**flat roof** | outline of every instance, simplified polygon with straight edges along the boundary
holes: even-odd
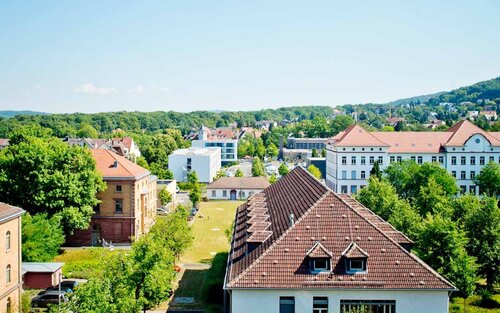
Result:
[[[191,148],[179,149],[172,152],[172,155],[183,155],[187,156],[206,155],[212,155],[222,150],[218,147],[189,147]]]
[[[59,270],[65,264],[62,262],[22,262],[22,270],[23,274],[28,272],[47,273],[53,273]]]

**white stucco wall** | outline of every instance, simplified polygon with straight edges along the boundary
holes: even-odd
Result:
[[[279,300],[280,296],[291,296],[295,297],[295,313],[308,313],[312,312],[313,303],[313,297],[317,296],[322,297],[328,297],[328,313],[340,313],[340,300],[396,300],[396,313],[448,313],[448,302],[449,300],[447,291],[364,291],[314,290],[310,291],[296,290],[231,290],[232,313],[244,313],[267,312],[279,313]]]
[[[208,199],[213,200],[229,200],[230,198],[230,194],[231,190],[236,190],[237,200],[239,200],[240,198],[240,189],[213,189],[207,188],[207,195]],[[243,200],[247,199],[250,195],[258,193],[262,191],[262,189],[241,189],[242,194],[241,197],[242,201]],[[224,195],[224,190],[226,191],[226,195]],[[215,197],[213,194],[214,190],[215,192]]]

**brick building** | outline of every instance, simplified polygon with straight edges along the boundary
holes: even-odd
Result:
[[[0,291],[0,312],[5,312],[10,313],[19,312],[20,298],[22,288],[21,269],[21,217],[23,210],[19,208],[0,202]]]
[[[92,149],[91,151],[96,162],[96,168],[102,175],[107,186],[106,190],[97,195],[101,202],[95,209],[89,229],[77,232],[66,241],[69,246],[99,245],[103,239],[108,242],[119,243],[131,243],[131,237],[138,237],[149,230],[156,220],[156,190],[157,178],[147,170],[123,157],[109,150],[101,149]]]

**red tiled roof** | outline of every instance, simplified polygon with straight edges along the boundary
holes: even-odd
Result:
[[[452,127],[448,129],[448,132],[451,132],[452,134],[448,141],[445,144],[445,146],[463,146],[468,139],[475,134],[480,134],[486,138],[490,143],[491,145],[496,146],[500,146],[500,140],[488,133],[483,130],[467,120],[463,120],[456,124]]]
[[[367,252],[366,252],[357,245],[356,243],[352,242],[347,248],[341,255],[348,258],[368,258],[369,256]]]
[[[372,134],[360,126],[356,124],[350,126],[344,131],[342,135],[338,137],[333,137],[337,139],[335,145],[338,146],[354,146],[352,147],[370,145],[380,147],[378,146],[384,147],[389,146],[387,143],[383,142]]]
[[[234,230],[226,277],[226,288],[236,288],[269,289],[275,288],[368,289],[429,289],[454,290],[453,286],[414,255],[408,252],[381,228],[385,225],[383,221],[377,223],[375,214],[367,209],[354,208],[347,198],[343,199],[321,184],[302,168],[298,167],[261,193],[259,201],[264,197],[269,216],[269,228],[258,235],[257,241],[247,231],[249,227],[247,223],[248,203],[241,205],[237,210]],[[332,271],[325,274],[314,274],[310,272],[307,253],[331,254]],[[343,252],[354,256],[368,254],[367,272],[353,275],[345,271]],[[294,224],[289,221],[290,213],[294,214]],[[389,225],[387,232],[396,230]],[[249,246],[257,247],[250,252]]]
[[[119,155],[109,150],[101,149],[91,149],[92,154],[96,162],[96,167],[98,171],[102,174],[104,178],[134,178],[136,179],[144,177],[150,174],[150,172],[142,167]],[[115,160],[117,163],[117,167],[114,166]]]
[[[332,253],[329,251],[318,241],[313,246],[305,255],[311,258],[328,258],[332,257]]]
[[[21,208],[17,207],[1,202],[0,203],[0,223],[3,223],[3,221],[11,219],[11,218],[19,215],[22,214],[23,210]]]
[[[8,146],[9,144],[9,139],[1,138],[0,139],[0,146]]]

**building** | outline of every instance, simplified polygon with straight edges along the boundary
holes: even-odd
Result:
[[[104,139],[82,138],[71,138],[67,137],[62,140],[70,145],[77,145],[82,147],[86,147],[90,149],[103,149],[112,151],[119,155],[124,157],[134,162],[136,161],[137,157],[141,156],[140,150],[131,137],[116,138],[110,139]]]
[[[1,138],[0,139],[0,150],[7,148],[9,145],[9,139]]]
[[[313,165],[319,169],[323,178],[327,177],[326,176],[326,158],[324,157],[310,157],[306,158],[306,168],[307,168],[311,165]]]
[[[292,149],[282,148],[282,156],[283,160],[291,162],[302,161],[306,160],[307,158],[312,157],[312,150],[306,149]]]
[[[61,280],[62,282],[62,268],[65,263],[55,262],[22,262],[22,266],[23,288],[34,289],[44,289],[58,285]]]
[[[211,200],[239,200],[246,199],[254,194],[259,193],[270,185],[266,178],[262,177],[222,177],[207,186],[207,197]]]
[[[222,165],[229,164],[227,163],[237,162],[238,158],[237,154],[238,138],[238,134],[233,130],[228,128],[211,130],[203,126],[200,129],[196,140],[192,140],[192,147],[201,147],[210,148],[217,147],[221,149],[221,159]]]
[[[481,111],[479,112],[479,116],[484,116],[487,120],[492,121],[496,121],[498,119],[497,112],[493,110],[484,110],[486,111]]]
[[[188,179],[188,173],[194,171],[197,173],[199,182],[208,183],[212,182],[217,173],[221,167],[221,148],[215,147],[206,148],[196,147],[189,148],[175,150],[169,156],[169,160],[168,164],[169,170],[173,172],[174,179],[180,182],[186,182]]]
[[[314,149],[320,151],[326,148],[326,145],[329,140],[328,138],[299,138],[289,137],[287,140],[287,148],[290,149],[301,149],[312,150]]]
[[[21,215],[24,213],[22,209],[0,202],[0,290],[0,312],[20,312],[20,302],[22,289],[21,266]]]
[[[235,219],[231,246],[224,283],[226,312],[238,313],[257,312],[341,312],[394,312],[417,313],[425,312],[448,313],[449,293],[457,289],[411,252],[412,242],[403,234],[349,196],[336,194],[315,179],[304,169],[298,167],[262,192],[254,195],[245,203],[238,207]]]
[[[99,192],[97,196],[101,203],[94,209],[95,213],[91,220],[90,227],[86,230],[76,231],[74,235],[67,237],[67,245],[76,246],[100,245],[103,241],[117,243],[130,243],[133,237],[137,238],[149,230],[156,220],[157,184],[157,178],[147,170],[123,157],[109,150],[101,149],[91,149],[92,154],[96,162],[96,168],[102,175],[107,187],[105,191]]]
[[[177,185],[176,180],[159,180],[161,179],[157,180],[157,194],[161,191],[159,190],[166,189],[171,195],[171,202],[174,208],[177,198]],[[159,197],[157,200],[157,206],[158,208],[162,207]]]
[[[438,162],[454,176],[462,191],[474,194],[479,194],[479,190],[474,182],[474,178],[489,161],[500,162],[500,132],[486,132],[468,121],[463,120],[444,132],[368,132],[358,125],[352,125],[344,131],[333,137],[327,148],[327,173],[326,180],[328,187],[339,193],[355,193],[359,189],[367,185],[370,171],[376,160],[383,169],[393,162],[410,159],[419,164],[426,162]]]

